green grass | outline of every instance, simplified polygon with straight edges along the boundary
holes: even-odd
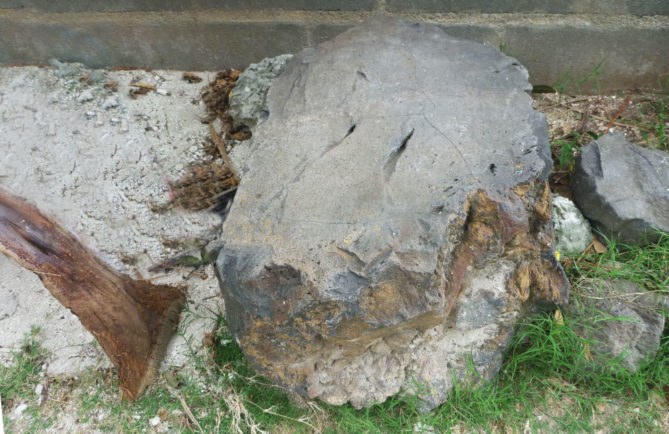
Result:
[[[655,115],[652,119],[642,121],[637,123],[644,138],[649,147],[666,151],[669,151],[669,94],[665,96],[649,103],[650,112]],[[669,87],[669,79],[668,84]]]
[[[3,420],[6,430],[10,433],[14,423],[8,417],[8,410],[24,402],[29,407],[22,413],[30,418],[30,423],[25,427],[29,431],[34,432],[49,426],[49,421],[39,414],[39,409],[36,403],[38,398],[35,392],[36,387],[42,380],[40,374],[42,370],[42,364],[45,360],[46,352],[40,345],[36,337],[40,329],[34,326],[26,337],[19,351],[12,352],[13,363],[8,366],[0,365],[0,394],[2,398]]]
[[[409,396],[395,396],[383,403],[359,411],[347,405],[337,407],[302,399],[255,374],[229,333],[222,318],[209,348],[201,352],[194,344],[188,369],[162,374],[140,399],[132,403],[118,400],[118,383],[113,370],[92,370],[71,381],[51,381],[47,402],[37,407],[34,391],[36,384],[43,380],[39,374],[46,354],[37,341],[38,329],[31,333],[9,367],[0,367],[0,385],[7,432],[40,432],[51,423],[51,418],[62,411],[71,411],[83,430],[97,429],[108,432],[139,432],[150,429],[149,420],[157,416],[179,432],[262,432],[389,433],[412,432],[421,427],[443,433],[455,428],[467,431],[522,431],[529,427],[532,431],[557,432],[661,432],[664,426],[658,424],[667,412],[666,392],[669,388],[669,333],[665,332],[658,354],[633,374],[621,368],[620,360],[612,360],[603,368],[594,368],[588,354],[589,342],[576,332],[592,319],[551,312],[524,320],[519,326],[505,357],[500,373],[492,381],[473,386],[469,383],[457,383],[447,402],[433,412],[421,413],[419,399]],[[564,260],[565,269],[574,285],[572,296],[579,297],[579,284],[590,279],[629,279],[649,290],[666,292],[669,281],[669,237],[663,234],[657,243],[641,248],[608,242],[608,251],[601,254],[592,253]],[[20,421],[13,421],[6,417],[9,409],[26,399],[30,406]]]
[[[70,398],[79,423],[86,427],[112,432],[138,432],[149,427],[149,420],[157,415],[182,432],[275,432],[378,433],[411,432],[420,427],[442,432],[456,428],[478,431],[523,431],[527,426],[534,431],[593,432],[602,429],[607,432],[661,432],[657,424],[667,410],[666,402],[658,405],[664,390],[669,390],[669,334],[665,333],[658,354],[632,374],[621,368],[620,360],[611,360],[605,369],[593,369],[587,350],[588,341],[576,333],[586,319],[568,316],[558,317],[552,312],[527,319],[519,325],[498,376],[478,387],[457,383],[447,402],[433,412],[421,413],[419,399],[409,396],[395,396],[383,403],[359,411],[347,405],[337,407],[302,399],[255,374],[221,320],[208,353],[193,351],[190,370],[164,373],[136,402],[129,403],[118,400],[118,384],[112,370],[92,370],[74,382],[53,383],[51,394]],[[570,280],[575,283],[573,294],[578,297],[578,282],[590,279],[629,279],[650,290],[666,292],[669,276],[669,237],[663,235],[657,243],[643,248],[624,246],[609,242],[607,252],[566,259],[564,263]],[[36,332],[27,337],[22,351],[15,354],[13,367],[0,369],[0,383],[6,412],[13,401],[33,395],[44,353],[35,339]],[[45,426],[49,410],[48,402],[42,410],[36,407],[25,411],[31,422],[20,427],[20,431],[38,432]],[[13,432],[13,422],[5,418],[8,431]],[[101,410],[105,414],[101,421],[96,419]]]
[[[508,429],[520,432],[528,423],[532,429],[571,431],[592,431],[620,426],[620,431],[659,431],[655,424],[667,409],[658,406],[654,398],[669,384],[669,338],[665,333],[659,353],[633,374],[623,369],[619,360],[611,360],[605,369],[593,369],[586,350],[588,341],[575,332],[586,318],[557,318],[551,313],[532,318],[520,325],[506,356],[499,376],[480,387],[456,386],[447,402],[435,411],[421,415],[417,398],[396,396],[381,404],[362,410],[356,410],[349,406],[334,407],[320,404],[327,416],[323,423],[325,432],[411,432],[417,424],[434,428],[439,433],[457,426],[477,430]],[[588,278],[627,278],[652,290],[667,291],[669,263],[669,237],[663,235],[656,244],[643,248],[631,248],[610,243],[607,253],[586,255],[578,263],[572,258],[567,268],[570,278],[576,282]],[[287,394],[281,391],[273,393],[271,398],[260,398],[271,387],[263,380],[250,385],[242,376],[253,375],[239,349],[229,337],[224,337],[218,362],[241,374],[235,385],[245,400],[253,400],[261,406],[275,405],[292,418],[309,417],[309,411],[293,403]],[[282,421],[254,407],[249,410],[260,424],[270,430]],[[297,424],[282,424],[295,430],[305,429]]]
[[[583,94],[585,90],[591,92],[593,91],[598,94],[601,94],[601,85],[599,76],[604,60],[601,60],[593,69],[593,70],[584,76],[576,78],[570,73],[566,73],[559,78],[553,86],[560,94]]]
[[[625,279],[630,280],[648,289],[666,292],[669,284],[669,234],[659,233],[657,242],[645,247],[631,246],[609,240],[602,236],[606,242],[608,249],[604,254],[586,254],[579,260],[567,261],[565,269],[571,282],[576,283],[583,278],[618,279]]]

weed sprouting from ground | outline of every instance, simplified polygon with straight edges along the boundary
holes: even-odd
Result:
[[[5,405],[10,405],[15,400],[20,399],[25,395],[26,389],[39,381],[39,374],[46,352],[39,344],[36,337],[39,332],[39,328],[34,327],[31,331],[25,338],[20,350],[12,353],[14,364],[10,367],[0,365],[0,388]]]
[[[642,120],[636,122],[646,143],[652,148],[669,151],[669,119],[669,94],[663,95],[663,97],[650,101],[647,109],[640,113]],[[669,87],[669,80],[668,78],[664,86]],[[649,112],[652,116],[647,116]]]
[[[591,72],[579,78],[575,78],[569,73],[563,75],[557,80],[553,87],[561,94],[566,94],[571,93],[582,94],[584,90],[589,91],[594,91],[599,94],[601,91],[601,86],[599,76],[604,60],[602,60],[595,66]],[[582,88],[588,83],[591,87],[587,89]]]
[[[0,363],[0,396],[2,400],[4,425],[8,431],[12,429],[14,424],[8,417],[7,410],[23,404],[27,406],[23,413],[33,416],[27,428],[31,430],[47,427],[49,422],[44,418],[39,416],[35,401],[40,398],[35,396],[35,389],[41,378],[42,365],[47,353],[40,345],[37,338],[40,329],[34,326],[26,337],[19,351],[12,352],[12,363],[7,366]]]

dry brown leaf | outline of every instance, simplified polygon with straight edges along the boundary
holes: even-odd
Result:
[[[556,324],[560,325],[560,326],[564,325],[564,319],[562,314],[560,310],[558,308],[556,311],[555,309],[554,317]]]
[[[594,239],[592,245],[595,251],[599,254],[600,254],[604,253],[608,251],[608,248],[602,243],[596,239]]]

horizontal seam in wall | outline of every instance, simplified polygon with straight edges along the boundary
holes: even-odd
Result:
[[[146,12],[89,12],[67,13],[45,13],[8,9],[0,9],[0,19],[12,21],[17,24],[52,23],[68,24],[106,22],[122,22],[129,24],[159,23],[168,25],[186,22],[252,24],[294,24],[307,26],[327,24],[340,25],[354,25],[377,13],[372,11],[302,11],[273,9],[234,11],[212,10],[201,10]],[[441,25],[502,26],[535,26],[594,27],[604,29],[611,27],[632,27],[638,29],[669,29],[669,16],[650,16],[640,17],[627,15],[541,14],[492,14],[470,13],[405,13],[388,14],[410,21],[421,21]]]

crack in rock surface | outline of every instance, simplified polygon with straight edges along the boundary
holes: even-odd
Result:
[[[532,109],[527,71],[513,59],[486,45],[450,37],[434,26],[378,17],[312,49],[295,55],[270,87],[266,101],[268,117],[257,126],[240,168],[242,181],[222,232],[223,247],[217,262],[230,330],[258,372],[300,393],[334,404],[350,403],[358,408],[382,401],[401,390],[419,394],[428,409],[445,401],[455,379],[464,379],[469,358],[483,378],[492,378],[497,372],[517,320],[528,310],[567,302],[569,284],[554,257],[550,192],[546,181],[551,166],[545,117]]]

